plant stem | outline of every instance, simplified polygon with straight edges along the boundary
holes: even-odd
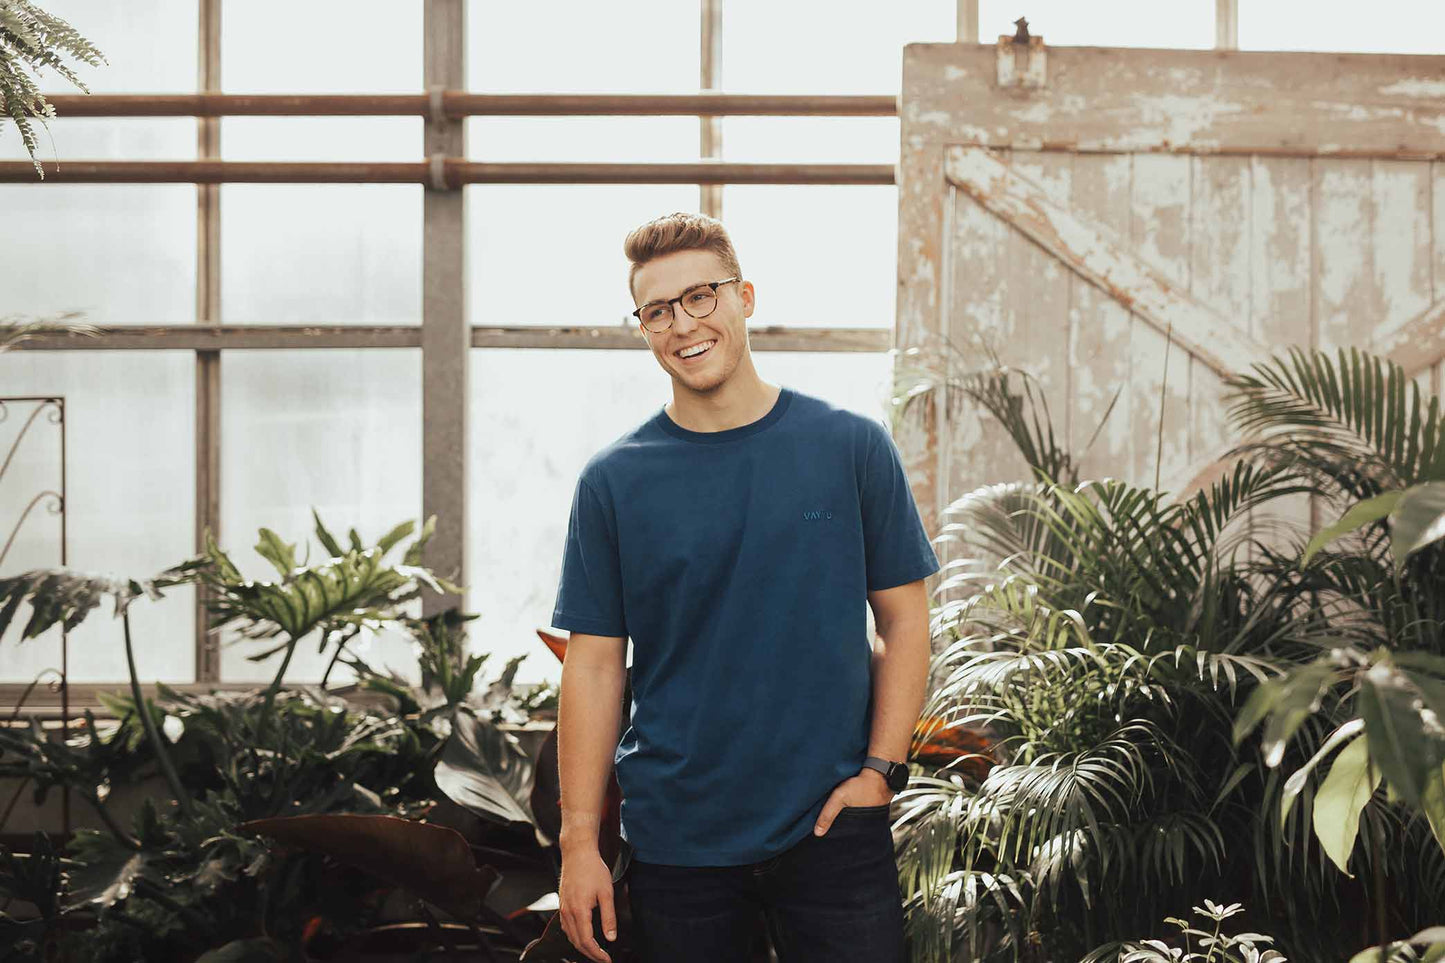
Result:
[[[1377,820],[1372,820],[1370,831],[1370,856],[1374,872],[1374,884],[1377,915],[1378,937],[1380,941],[1380,963],[1388,963],[1389,955],[1388,924],[1388,912],[1385,900],[1385,877],[1379,838],[1383,831],[1379,826]],[[1367,754],[1367,785],[1375,785],[1375,767],[1373,756]]]
[[[286,651],[281,664],[273,680],[266,690],[261,717],[259,721],[256,743],[259,747],[264,745],[263,740],[274,702],[275,697],[280,688],[286,672],[299,640],[293,637],[288,639]]]
[[[160,733],[156,728],[139,685],[134,656],[127,606],[122,612],[125,647],[132,693],[143,728],[156,754],[158,763],[176,800],[181,813],[187,819],[191,818],[190,794],[183,787]]]
[[[329,661],[326,669],[323,674],[320,685],[324,691],[330,674],[343,652],[346,652],[346,645],[350,638],[354,637],[355,633],[351,635],[343,636],[338,640],[335,652]]]
[[[142,847],[138,841],[134,839],[117,823],[101,801],[98,796],[92,792],[81,794],[93,807],[102,821],[117,839],[129,848],[139,851]]]
[[[167,894],[162,887],[146,877],[137,875],[134,881],[134,887],[144,897],[162,905],[184,919],[192,927],[203,933],[208,932],[214,927],[214,921],[198,911],[182,904]]]

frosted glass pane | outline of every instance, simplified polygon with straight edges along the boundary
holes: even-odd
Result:
[[[900,133],[898,117],[758,117],[740,116],[723,118],[722,149],[723,159],[732,162],[793,163],[845,163],[894,164],[898,162]]]
[[[671,381],[648,350],[578,350],[474,349],[472,358],[470,475],[473,497],[470,507],[468,611],[480,613],[470,634],[474,651],[490,651],[489,671],[494,673],[507,659],[526,653],[517,674],[517,682],[560,681],[560,664],[537,637],[537,629],[548,631],[561,564],[570,500],[578,472],[593,453],[655,412],[672,397]],[[796,388],[886,422],[885,394],[891,381],[891,358],[885,353],[819,353],[755,351],[754,364],[763,380]]]
[[[356,117],[334,116],[280,117],[241,116],[222,119],[221,155],[224,160],[313,162],[327,161],[418,162],[424,158],[423,119],[419,117]]]
[[[680,210],[696,211],[700,193],[696,185],[474,185],[467,188],[467,252],[470,324],[478,325],[628,325],[636,322],[629,313],[635,308],[627,287],[629,264],[623,252],[623,241],[629,232],[652,218]]]
[[[756,310],[748,322],[753,325],[856,327],[891,327],[896,312],[897,192],[893,185],[730,185],[724,189],[723,219],[734,242],[744,275],[757,287]],[[829,297],[819,299],[820,287],[831,292]]]
[[[5,230],[0,235],[0,261],[5,264],[4,301],[0,314],[48,315],[71,310],[84,313],[82,320],[99,325],[140,324],[155,325],[192,323],[195,317],[196,252],[196,187],[182,184],[39,184],[0,184],[0,206]]]
[[[37,177],[33,183],[0,184],[0,209],[5,230],[0,239],[0,262],[6,264],[2,313],[41,315],[80,310],[94,324],[185,324],[195,319],[195,188],[189,184],[62,184]],[[158,0],[145,4],[98,4],[81,0],[44,2],[44,10],[64,19],[98,48],[110,63],[95,66],[64,60],[92,93],[195,91],[198,5],[192,0]],[[38,143],[36,155],[48,175],[71,160],[112,160],[192,159],[197,155],[194,118],[59,118],[30,125]],[[0,160],[29,160],[17,128],[9,118],[0,118]],[[81,90],[52,69],[32,76],[45,94],[81,94]]]
[[[65,397],[65,516],[66,566],[74,570],[140,578],[152,576],[194,554],[194,355],[185,351],[11,351],[0,354],[0,396],[53,395]],[[129,607],[138,672],[143,681],[185,682],[194,679],[194,593],[190,587],[177,587],[160,600],[138,599]],[[25,433],[0,483],[0,547],[36,495],[49,490],[60,491],[61,431],[44,410]],[[122,627],[107,599],[69,634],[69,679],[77,683],[128,679]],[[26,516],[0,569],[3,576],[61,565],[61,520],[55,500],[44,497]],[[0,643],[0,681],[28,682],[44,668],[60,666],[60,635],[58,629],[17,645],[20,627],[29,617],[25,608]],[[18,402],[0,406],[0,452],[9,452],[36,406]]]
[[[222,3],[222,88],[229,92],[300,93],[419,93],[423,91],[423,2],[398,3],[381,0],[246,0],[242,3]]]
[[[953,42],[956,36],[956,5],[949,0],[887,4],[869,0],[835,0],[825,6],[803,3],[778,3],[773,0],[727,0],[722,11],[722,58],[719,87],[730,92],[843,94],[886,94],[900,91],[903,46],[915,42]]]
[[[57,170],[64,175],[66,162],[72,160],[194,160],[197,155],[196,119],[181,117],[148,118],[106,117],[68,117],[63,115],[48,120],[45,127],[35,120],[30,126],[37,142],[36,159],[40,161],[47,178]],[[13,121],[0,118],[0,160],[30,160]],[[63,190],[70,186],[43,180],[37,174],[33,187]],[[131,185],[100,185],[125,189]]]
[[[222,315],[227,324],[416,324],[420,322],[423,188],[419,185],[271,184],[228,184],[221,187]]]
[[[80,63],[67,56],[62,60],[92,92],[195,92],[197,77],[199,3],[194,0],[148,0],[144,3],[97,3],[93,0],[45,0],[37,6],[67,22],[98,49],[107,62],[96,66]],[[38,77],[37,86],[45,93],[82,93],[68,80],[49,68]]]
[[[700,154],[700,122],[696,117],[568,116],[523,117],[503,116],[482,116],[468,119],[468,158],[485,162],[594,162],[601,163],[698,161]]]
[[[1027,17],[1030,33],[1042,36],[1046,45],[1147,47],[1166,48],[1213,48],[1215,41],[1215,0],[1175,0],[1166,8],[1155,0],[1107,0],[1103,2],[1081,3],[1076,0],[1034,0],[1025,9],[1017,3],[1006,0],[980,0],[980,41],[992,45],[1001,34],[1014,35],[1016,28],[1013,21],[1023,14]]]
[[[1299,5],[1257,0],[1239,0],[1239,40],[1241,49],[1438,54],[1445,52],[1445,7],[1436,0],[1379,0],[1366,6],[1341,6],[1337,16],[1304,16]]]
[[[491,0],[472,0],[467,6],[467,88],[473,92],[574,93],[697,93],[700,73],[700,7],[697,0],[629,0],[625,3],[586,3],[575,0],[537,0],[527,3],[498,3]]]
[[[274,580],[278,573],[254,549],[261,526],[274,530],[285,542],[295,544],[298,559],[322,560],[326,553],[314,536],[313,507],[332,534],[347,545],[346,531],[354,527],[366,546],[408,518],[421,525],[421,352],[412,349],[314,350],[226,351],[222,379],[222,545],[246,578]],[[223,638],[221,673],[225,681],[269,681],[280,666],[279,655],[259,664],[245,659],[268,648],[266,641],[241,639],[233,633]],[[364,634],[351,643],[358,655],[378,668],[388,665],[410,678],[418,678],[410,639],[400,633]],[[285,676],[291,682],[319,682],[330,653],[318,654],[314,635],[298,647]],[[352,674],[339,666],[327,682],[347,681]],[[399,561],[410,539],[388,557]],[[414,600],[411,615],[421,616],[420,600]]]

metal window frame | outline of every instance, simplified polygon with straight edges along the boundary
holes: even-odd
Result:
[[[102,327],[99,337],[64,335],[32,338],[22,350],[191,350],[195,352],[195,546],[202,550],[206,529],[221,538],[220,450],[222,355],[227,349],[421,348],[423,368],[423,514],[450,519],[428,543],[428,565],[465,582],[467,406],[454,403],[468,392],[470,347],[649,349],[637,326],[623,316],[616,327],[466,324],[464,184],[472,183],[696,183],[702,212],[721,218],[723,184],[896,184],[896,164],[731,164],[721,160],[722,115],[809,116],[897,116],[897,97],[838,95],[732,95],[720,93],[721,0],[701,0],[701,93],[674,95],[555,95],[473,94],[465,91],[466,0],[424,0],[424,95],[229,95],[220,91],[221,0],[199,0],[198,87],[196,94],[59,94],[48,98],[60,116],[196,116],[197,156],[195,161],[69,161],[46,180],[72,182],[187,182],[197,184],[196,324]],[[220,184],[236,182],[410,182],[424,184],[422,324],[418,325],[221,325],[220,277]],[[466,160],[465,118],[478,114],[698,116],[701,163],[665,164],[487,164]],[[219,124],[223,115],[422,115],[427,161],[413,164],[222,162]],[[750,341],[758,351],[881,352],[892,348],[892,328],[769,326],[750,329]],[[58,718],[67,699],[72,710],[108,715],[97,695],[126,683],[69,683],[55,690],[36,685],[25,704],[27,714]],[[220,679],[219,636],[206,630],[205,600],[197,586],[194,682],[172,686],[188,692],[253,687]],[[34,181],[33,166],[28,161],[0,162],[0,181]],[[0,711],[13,711],[30,683],[0,682]],[[426,594],[425,614],[461,600]]]

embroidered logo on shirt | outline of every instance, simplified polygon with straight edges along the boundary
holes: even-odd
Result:
[[[814,510],[812,511],[805,511],[802,513],[804,520],[820,520],[831,519],[833,515],[832,511],[820,510]]]

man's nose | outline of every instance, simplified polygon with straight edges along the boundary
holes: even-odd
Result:
[[[676,333],[681,334],[694,330],[698,327],[699,321],[684,310],[680,302],[673,305],[674,310],[673,327]]]

